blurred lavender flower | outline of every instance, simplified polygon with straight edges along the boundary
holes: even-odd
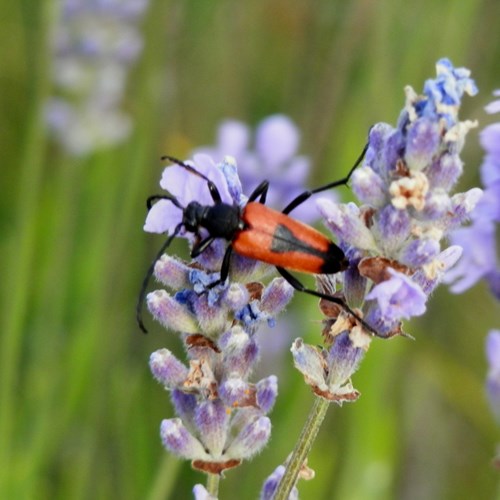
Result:
[[[141,52],[142,42],[137,26],[148,4],[149,0],[63,0],[61,18],[54,42],[54,84],[57,94],[46,105],[46,118],[49,129],[57,140],[72,155],[84,155],[98,149],[108,147],[123,141],[130,133],[132,124],[129,116],[120,109],[129,68]]]
[[[268,117],[261,121],[256,128],[253,149],[251,149],[251,132],[249,127],[242,122],[234,120],[226,120],[219,127],[216,145],[197,148],[195,154],[203,153],[208,155],[216,161],[221,161],[225,155],[231,155],[237,160],[241,180],[246,192],[251,193],[263,179],[269,180],[270,184],[266,204],[276,209],[281,209],[290,201],[306,189],[306,180],[310,170],[310,159],[304,155],[297,156],[300,140],[300,131],[291,119],[285,115],[276,114]],[[317,219],[318,215],[313,203],[305,203],[292,212],[294,216],[307,223]],[[336,200],[334,192],[325,196],[332,200]]]
[[[285,308],[293,293],[292,287],[281,278],[273,279],[266,287],[257,281],[263,274],[263,264],[234,255],[229,282],[210,287],[219,278],[225,242],[217,240],[190,265],[165,254],[155,265],[155,277],[174,291],[173,295],[164,290],[158,290],[149,294],[147,298],[148,307],[155,318],[167,328],[179,332],[186,348],[188,364],[178,359],[168,349],[162,349],[151,354],[150,365],[153,375],[170,393],[178,418],[163,420],[160,433],[165,448],[176,455],[190,460],[194,468],[213,474],[235,467],[261,450],[270,438],[271,424],[267,414],[273,407],[277,394],[277,380],[275,376],[268,376],[255,383],[249,382],[249,378],[259,358],[259,349],[255,334],[260,324],[273,324],[275,316]],[[214,165],[206,157],[198,155],[195,163],[197,169],[215,182],[223,200],[229,203],[245,204],[246,200],[242,193],[234,159],[226,157],[220,165]],[[193,200],[209,204],[213,203],[204,180],[177,166],[165,168],[160,185],[175,195],[182,206]],[[151,232],[170,232],[181,221],[182,211],[170,201],[160,200],[150,209],[144,229]],[[194,493],[204,499],[205,490],[199,487]]]
[[[477,125],[470,121],[459,122],[458,113],[463,93],[474,95],[477,91],[467,69],[453,67],[449,60],[443,59],[437,62],[437,78],[425,82],[424,95],[418,96],[410,86],[406,88],[406,104],[401,114],[396,128],[384,123],[376,124],[370,131],[368,148],[363,165],[354,172],[351,179],[352,189],[363,204],[360,208],[354,204],[338,205],[319,198],[317,204],[326,224],[338,238],[351,263],[347,272],[329,287],[343,296],[352,307],[360,307],[367,322],[383,335],[387,337],[401,333],[401,320],[424,314],[428,295],[443,278],[444,272],[453,265],[461,253],[457,247],[441,248],[442,238],[465,222],[481,196],[481,190],[476,188],[464,193],[451,195],[450,191],[462,171],[462,162],[459,156],[467,131]],[[342,292],[336,291],[336,286],[342,283]],[[343,331],[336,325],[336,332]]]
[[[495,123],[485,127],[480,135],[481,143],[486,153],[481,169],[482,181],[485,187],[484,194],[472,214],[472,224],[465,228],[454,230],[451,235],[451,241],[463,248],[463,256],[457,266],[449,271],[444,278],[450,285],[451,292],[460,293],[472,286],[481,279],[485,279],[495,297],[500,300],[500,271],[497,250],[496,237],[500,220],[500,123]],[[488,113],[500,113],[500,100],[496,100],[485,108]],[[500,96],[500,91],[496,91],[495,95]]]
[[[486,342],[486,355],[488,362],[489,368],[486,385],[487,394],[491,409],[498,423],[500,423],[500,330],[491,330],[488,335]]]

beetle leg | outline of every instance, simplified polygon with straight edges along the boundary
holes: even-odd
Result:
[[[295,289],[301,292],[338,304],[348,313],[352,316],[367,330],[376,336],[381,337],[381,335],[354,312],[342,299],[322,293],[318,291],[306,288],[300,281],[286,270],[280,267],[276,267],[278,271],[285,280]]]
[[[190,254],[191,258],[194,258],[198,256],[206,250],[212,243],[215,239],[215,238],[210,236],[203,240],[202,240],[194,245],[192,249]]]
[[[232,247],[230,244],[226,249],[223,259],[220,272],[220,278],[207,286],[205,290],[209,290],[220,284],[225,283],[229,275],[230,263],[232,252]]]
[[[313,195],[339,186],[347,184],[352,174],[362,161],[365,155],[369,145],[368,142],[363,149],[363,150],[353,166],[349,172],[348,175],[341,179],[324,185],[319,187],[312,190],[305,191],[300,194],[289,203],[282,211],[283,214],[287,214],[296,208],[308,199]]]
[[[256,200],[256,199],[260,197],[259,202],[260,203],[265,204],[267,194],[269,186],[269,181],[265,180],[258,185],[250,195],[248,201],[248,202],[252,202]]]

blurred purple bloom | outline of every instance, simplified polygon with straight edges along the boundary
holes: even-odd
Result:
[[[132,126],[131,118],[119,108],[123,98],[129,68],[138,57],[144,45],[137,26],[150,0],[63,0],[61,20],[55,35],[54,46],[54,84],[56,93],[46,104],[46,118],[49,129],[56,139],[70,154],[81,155],[122,142],[130,133]]]
[[[493,294],[500,300],[500,271],[497,252],[496,237],[500,220],[500,123],[495,123],[485,127],[480,134],[481,143],[486,153],[481,168],[481,175],[485,188],[484,193],[472,214],[472,224],[468,227],[455,230],[451,235],[451,241],[463,247],[463,256],[458,265],[449,271],[445,277],[446,281],[451,284],[450,288],[452,292],[461,293],[472,286],[481,279],[485,279],[488,283]],[[499,101],[495,101],[486,107],[487,112],[492,113],[500,111]]]
[[[491,409],[497,420],[500,424],[500,330],[491,330],[488,335],[486,342],[486,355],[489,367],[486,384],[487,394]]]
[[[281,209],[296,196],[306,189],[305,183],[310,170],[310,161],[308,157],[297,155],[300,142],[300,133],[297,127],[289,117],[281,114],[276,114],[268,117],[261,121],[256,128],[253,148],[251,142],[251,132],[247,124],[234,120],[227,120],[220,125],[217,138],[217,144],[212,147],[197,148],[194,153],[205,153],[212,157],[216,162],[220,162],[225,155],[231,155],[236,159],[239,167],[239,173],[247,196],[266,178],[270,183],[266,204],[276,209]],[[318,217],[314,204],[306,202],[293,211],[293,216],[305,222],[310,222]],[[334,193],[326,195],[334,198]]]

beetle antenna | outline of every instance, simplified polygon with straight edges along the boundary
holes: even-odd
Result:
[[[175,228],[173,233],[168,238],[162,246],[155,258],[148,269],[143,281],[138,298],[136,309],[136,321],[140,328],[144,333],[149,333],[144,325],[142,318],[142,307],[146,295],[146,291],[151,277],[153,275],[156,262],[160,259],[163,254],[180,231],[183,225],[182,221]]]
[[[187,170],[191,173],[203,179],[208,182],[211,182],[206,176],[187,163],[176,158],[168,155],[165,155],[161,157],[162,161],[166,160],[170,161]]]
[[[152,208],[153,204],[154,201],[164,199],[171,201],[175,206],[181,210],[184,210],[184,208],[180,203],[174,196],[170,195],[166,195],[162,194],[163,195],[153,195],[148,197],[146,201],[146,204],[148,211]]]
[[[218,190],[214,182],[212,181],[206,176],[187,163],[180,160],[174,157],[165,155],[161,157],[161,160],[168,160],[187,170],[189,172],[205,180],[207,183],[210,194],[212,198],[215,203],[221,203],[222,199]]]

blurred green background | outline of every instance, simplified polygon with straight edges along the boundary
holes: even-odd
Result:
[[[148,373],[148,354],[162,346],[179,351],[178,337],[154,324],[148,337],[140,334],[134,320],[135,299],[144,273],[163,238],[143,233],[144,199],[156,191],[162,165],[158,157],[167,153],[182,157],[194,147],[214,142],[217,124],[230,116],[254,125],[269,113],[287,113],[303,131],[301,151],[314,159],[310,186],[344,175],[362,147],[369,125],[383,120],[394,124],[404,101],[403,87],[408,83],[420,92],[425,79],[435,76],[435,63],[442,55],[472,70],[481,94],[465,100],[461,117],[489,121],[482,109],[500,83],[500,3],[492,0],[396,2],[371,0],[189,1],[152,0],[143,20],[144,51],[130,74],[124,106],[134,120],[134,134],[122,145],[78,159],[65,154],[46,134],[42,108],[51,91],[51,38],[58,15],[57,2],[24,0],[3,5],[0,18],[1,84],[1,210],[0,451],[0,499],[143,499],[192,498],[191,487],[205,477],[165,453],[158,438],[160,420],[173,416],[168,396]],[[486,372],[483,343],[488,329],[500,326],[498,305],[482,284],[461,296],[453,296],[443,286],[433,295],[427,315],[405,327],[417,340],[375,341],[353,382],[363,395],[356,404],[332,407],[308,462],[318,477],[300,485],[301,499],[443,499],[498,498],[498,472],[490,465],[500,433],[489,412],[482,387]],[[319,343],[319,312],[314,299],[296,296],[289,312],[302,308],[282,352],[264,367],[280,377],[280,395],[272,415],[273,439],[260,456],[227,474],[220,487],[221,498],[256,499],[264,478],[287,456],[312,404],[312,395],[292,367],[288,346],[298,335]],[[471,132],[463,156],[468,168],[460,186],[465,189],[479,184],[478,170],[482,156],[476,129]],[[182,252],[185,246],[178,244],[171,251]]]

